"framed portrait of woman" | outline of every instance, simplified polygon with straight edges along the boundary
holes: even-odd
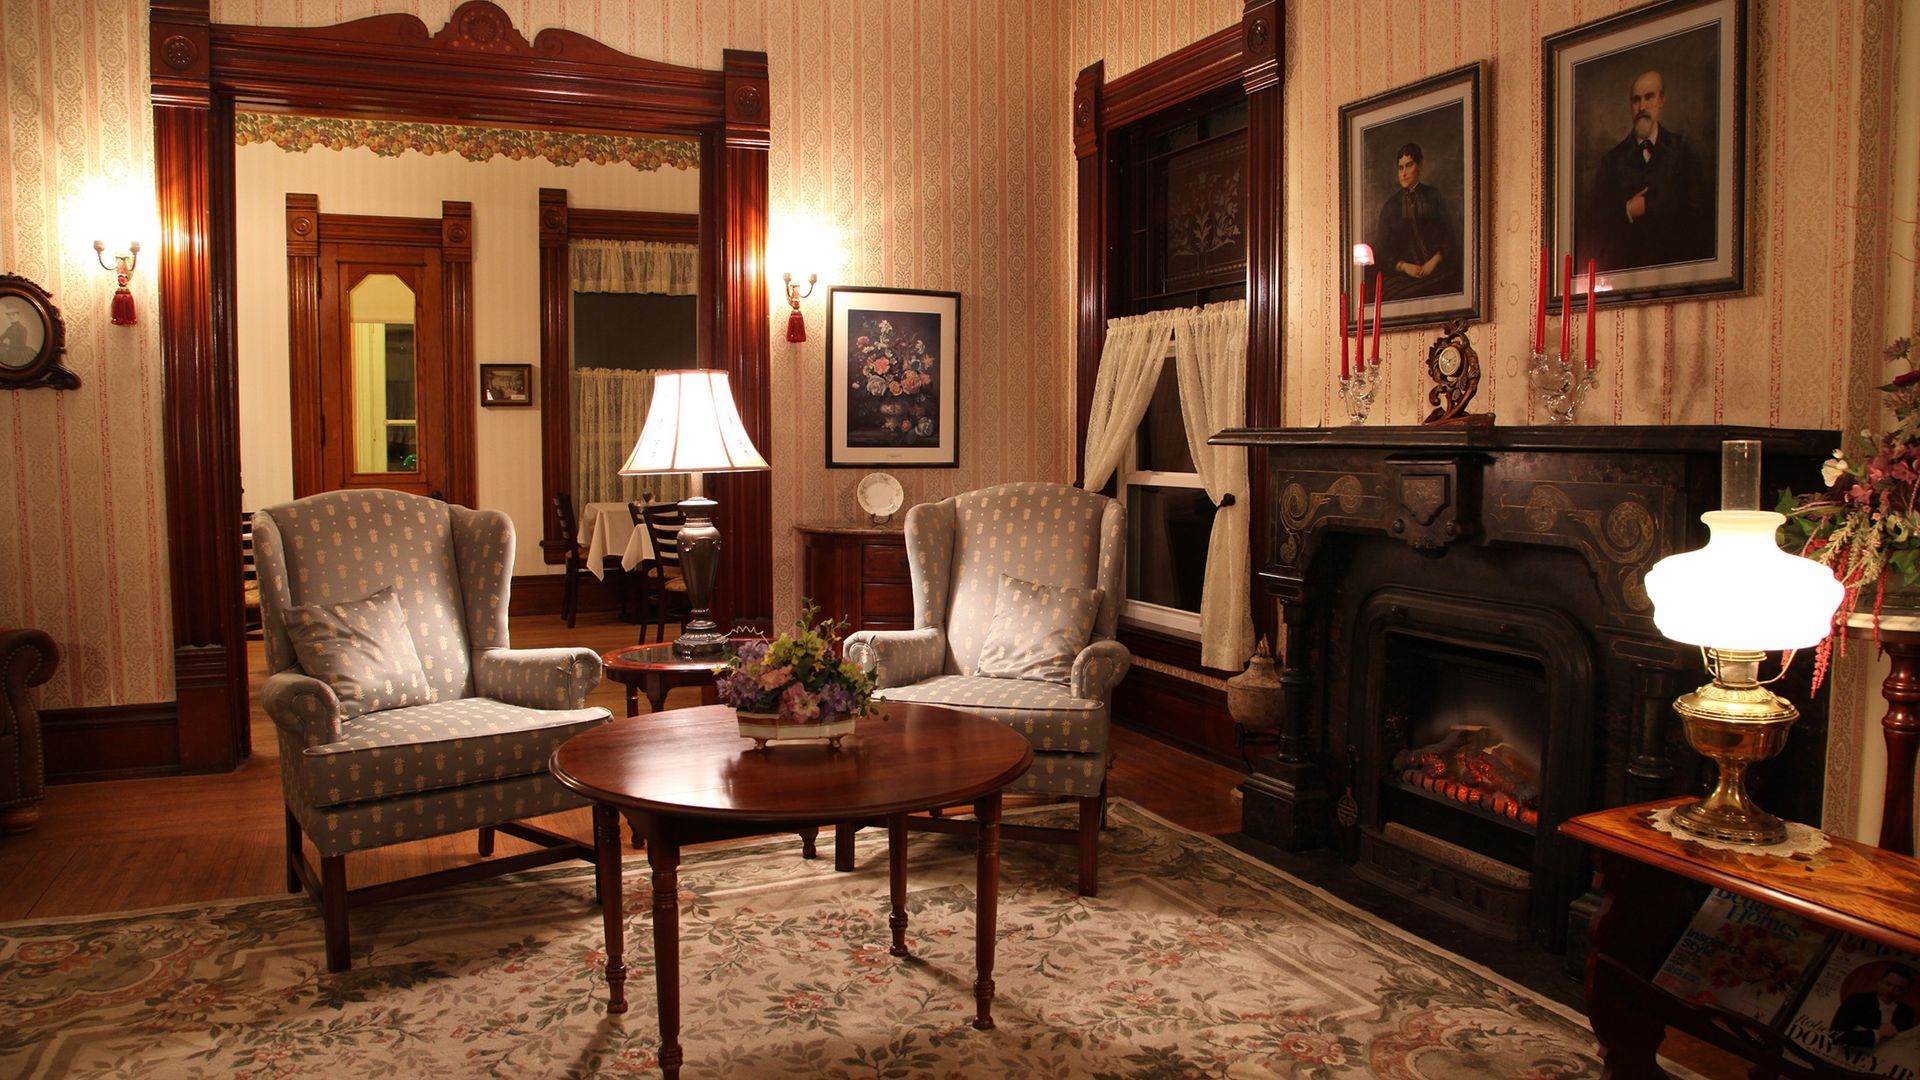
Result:
[[[1353,323],[1363,284],[1370,304],[1376,290],[1380,292],[1380,325],[1390,328],[1442,325],[1454,319],[1480,319],[1486,294],[1485,155],[1482,139],[1482,91],[1487,64],[1478,62],[1340,108],[1340,250],[1336,253]]]

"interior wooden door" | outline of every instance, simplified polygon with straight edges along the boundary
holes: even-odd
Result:
[[[447,489],[447,369],[440,289],[441,259],[438,247],[328,243],[320,245],[321,347],[320,406],[305,437],[318,439],[322,490],[379,487],[443,498]]]
[[[472,506],[474,400],[472,395],[471,216],[469,204],[447,202],[439,220],[321,213],[314,195],[288,194],[290,390],[295,496],[340,489],[391,488]]]

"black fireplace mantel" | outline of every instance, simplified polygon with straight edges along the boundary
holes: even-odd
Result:
[[[1212,443],[1252,447],[1252,467],[1266,476],[1267,534],[1255,540],[1255,570],[1285,624],[1281,674],[1287,701],[1277,753],[1261,761],[1243,789],[1246,832],[1285,849],[1344,844],[1331,815],[1335,794],[1348,784],[1349,761],[1364,700],[1365,641],[1355,639],[1362,606],[1382,589],[1409,589],[1471,605],[1541,605],[1570,618],[1592,651],[1594,770],[1589,787],[1560,813],[1580,812],[1677,793],[1691,785],[1698,766],[1677,736],[1668,702],[1700,676],[1697,653],[1658,634],[1644,575],[1660,559],[1705,543],[1700,513],[1720,507],[1720,448],[1725,439],[1757,439],[1763,444],[1763,500],[1788,487],[1803,491],[1818,487],[1820,463],[1839,445],[1834,431],[1712,426],[1362,426],[1327,428],[1234,429],[1214,435]],[[1813,739],[1824,729],[1823,707],[1808,701],[1799,738]]]

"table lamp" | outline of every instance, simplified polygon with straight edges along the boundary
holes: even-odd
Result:
[[[717,503],[704,497],[697,485],[699,473],[761,471],[770,468],[743,428],[724,370],[701,369],[657,374],[645,427],[618,475],[630,476],[695,473],[696,493],[678,504],[686,517],[678,535],[682,572],[686,583],[690,615],[673,647],[676,655],[688,658],[723,657],[728,636],[713,623],[710,613],[721,539],[710,517]]]
[[[1713,682],[1675,700],[1690,745],[1719,766],[1718,783],[1705,799],[1676,808],[1671,821],[1685,832],[1710,839],[1761,845],[1780,843],[1786,836],[1785,824],[1753,803],[1744,786],[1748,767],[1779,753],[1798,714],[1793,704],[1769,690],[1758,676],[1766,652],[1783,650],[1782,676],[1795,650],[1816,645],[1827,637],[1844,589],[1826,566],[1780,550],[1774,537],[1785,516],[1746,507],[1703,513],[1711,537],[1703,549],[1662,558],[1644,579],[1658,629],[1671,640],[1700,646]],[[1758,444],[1744,441],[1723,447],[1723,505],[1750,507],[1758,505]]]

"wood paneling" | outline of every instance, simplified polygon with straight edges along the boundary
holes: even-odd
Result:
[[[765,54],[727,51],[723,71],[686,68],[627,56],[572,31],[548,28],[528,42],[501,9],[485,0],[467,0],[436,33],[412,14],[380,15],[329,28],[211,26],[206,0],[153,0],[150,56],[160,218],[161,346],[165,376],[164,424],[181,769],[230,769],[248,749],[238,538],[239,481],[231,114],[234,108],[504,123],[701,136],[717,161],[722,295],[713,299],[716,348],[733,377],[749,432],[763,450],[768,446],[767,301],[764,272],[769,104]],[[717,482],[734,523],[721,585],[723,612],[770,612],[770,487],[761,476]]]
[[[141,776],[170,775],[181,771],[178,723],[173,702],[155,704],[54,710],[41,713],[44,761],[48,782],[57,784]]]

